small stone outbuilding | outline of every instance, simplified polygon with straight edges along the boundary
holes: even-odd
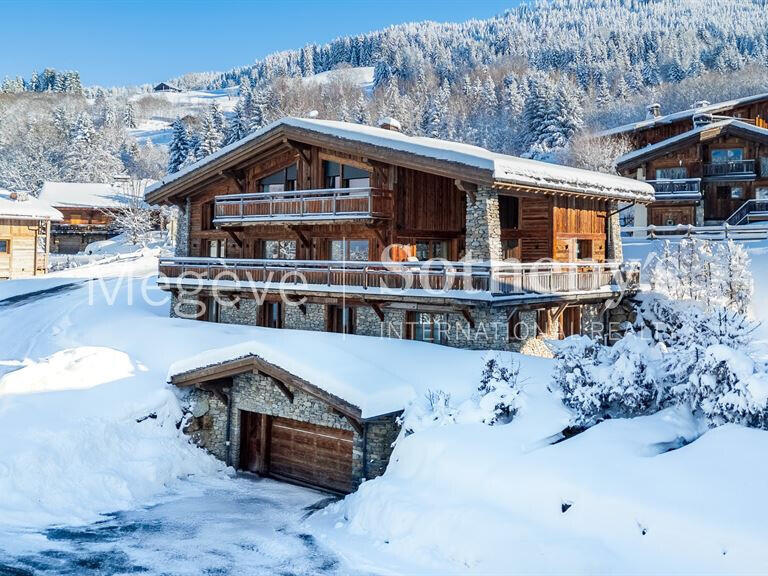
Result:
[[[249,355],[173,375],[169,381],[176,386],[189,389],[192,402],[192,416],[185,430],[201,445],[218,458],[238,469],[340,493],[347,493],[355,490],[361,481],[381,475],[386,468],[399,428],[397,421],[398,412],[363,418],[359,408],[266,360],[256,355]]]

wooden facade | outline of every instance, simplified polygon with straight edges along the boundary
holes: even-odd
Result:
[[[657,190],[657,201],[648,207],[648,224],[663,226],[669,225],[718,223],[726,221],[748,201],[768,199],[768,129],[757,129],[740,121],[722,121],[697,130],[689,130],[689,137],[680,137],[667,143],[660,142],[643,154],[635,154],[630,160],[619,163],[618,168],[623,175],[641,178],[652,183]],[[677,185],[676,193],[669,193],[667,188]]]
[[[75,207],[61,206],[56,208],[63,214],[63,219],[53,224],[51,232],[51,253],[74,254],[82,252],[89,243],[105,240],[117,234],[113,225],[113,218],[103,210],[93,207]]]
[[[21,278],[44,274],[47,269],[47,244],[49,223],[36,221],[0,218],[0,279],[10,279]]]

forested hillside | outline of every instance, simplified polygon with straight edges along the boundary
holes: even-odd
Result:
[[[277,53],[248,66],[221,73],[194,73],[172,80],[185,89],[240,90],[240,102],[226,115],[215,108],[176,108],[149,95],[137,100],[135,90],[109,89],[98,103],[95,89],[75,87],[51,95],[39,77],[6,80],[0,100],[0,186],[24,186],[34,189],[41,173],[48,178],[74,178],[82,171],[68,156],[86,121],[80,114],[90,117],[96,139],[116,164],[129,172],[157,176],[166,168],[165,149],[136,143],[129,125],[153,120],[161,108],[166,121],[178,116],[171,148],[170,171],[285,115],[305,115],[316,109],[319,117],[372,124],[382,115],[398,117],[406,133],[465,141],[503,152],[609,170],[616,150],[592,150],[581,136],[594,129],[643,118],[648,103],[659,102],[664,112],[688,108],[697,100],[715,101],[768,90],[768,6],[764,0],[645,2],[629,0],[558,0],[525,5],[492,19],[446,24],[426,22],[394,26],[382,31],[336,39],[330,43]],[[342,73],[320,82],[308,82],[305,78],[331,70],[367,66],[375,68],[373,87],[362,87]],[[120,111],[119,136],[110,135],[109,108]],[[61,127],[62,109],[69,114],[68,128],[55,134],[57,121]],[[21,164],[29,167],[26,175],[8,175]],[[102,178],[87,171],[80,179]],[[51,134],[58,136],[57,146],[50,147]],[[131,101],[134,106],[127,121],[125,111]]]

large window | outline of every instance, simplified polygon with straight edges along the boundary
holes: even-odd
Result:
[[[283,307],[281,302],[264,302],[260,309],[260,315],[259,322],[261,326],[271,328],[282,328],[283,324]]]
[[[517,229],[519,226],[519,199],[515,197],[505,196],[499,196],[499,205],[500,225],[502,229]]]
[[[673,167],[662,168],[656,169],[656,179],[684,179],[688,177],[688,172],[687,167],[681,166]]]
[[[264,243],[264,251],[263,258],[268,259],[272,259],[291,260],[296,258],[296,242],[293,240],[266,240]]]
[[[369,244],[368,240],[350,240],[345,239],[341,240],[330,240],[330,259],[336,261],[365,261],[369,260]]]
[[[345,165],[330,161],[323,161],[324,188],[365,188],[370,186],[370,174],[368,171],[351,166]]]
[[[721,200],[727,200],[729,199],[734,200],[742,199],[745,197],[744,188],[741,186],[718,186],[716,189],[717,198]]]
[[[743,160],[743,149],[739,148],[729,148],[727,149],[716,149],[711,152],[712,163],[719,163],[734,162]]]
[[[429,313],[408,312],[407,319],[408,336],[412,340],[435,343],[444,343],[446,339],[447,326],[443,314]]]
[[[262,192],[272,192],[291,191],[296,189],[297,172],[295,163],[285,168],[261,179],[259,182],[259,190]]]
[[[328,305],[327,328],[330,333],[331,332],[346,334],[354,334],[355,330],[355,307]]]

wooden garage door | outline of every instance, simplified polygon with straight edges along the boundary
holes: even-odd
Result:
[[[343,492],[351,492],[354,488],[352,477],[352,462],[353,432],[336,429],[284,418],[274,417],[271,421],[269,464],[269,473],[321,487]]]

